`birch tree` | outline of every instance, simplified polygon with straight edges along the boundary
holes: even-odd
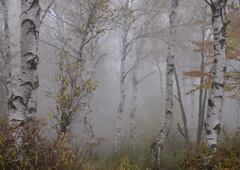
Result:
[[[81,107],[80,111],[82,115],[83,121],[84,130],[83,131],[86,138],[87,143],[91,144],[96,142],[92,124],[90,120],[90,113],[92,113],[93,109],[91,105],[92,98],[93,92],[96,88],[96,82],[94,82],[94,78],[96,67],[105,55],[106,54],[98,54],[100,46],[99,42],[100,38],[104,36],[106,32],[110,31],[114,28],[115,16],[114,12],[110,9],[108,1],[94,0],[89,1],[84,1],[79,5],[82,11],[73,13],[72,18],[73,23],[76,16],[78,19],[77,26],[74,22],[72,25],[76,30],[77,35],[80,39],[80,42],[77,48],[73,51],[77,61],[81,70],[79,76],[79,80],[81,80],[82,84],[85,88],[83,97],[81,99]]]
[[[124,109],[125,105],[126,93],[126,79],[127,73],[126,62],[126,58],[129,52],[128,50],[127,39],[129,32],[128,28],[129,20],[129,12],[128,14],[129,6],[129,0],[125,0],[127,1],[123,3],[122,9],[123,25],[121,39],[121,54],[120,78],[120,102],[118,106],[117,113],[117,120],[115,138],[115,145],[114,143],[115,151],[117,151],[118,150],[120,145],[121,139],[122,128],[123,128],[122,122]]]
[[[170,40],[168,46],[167,66],[166,77],[166,100],[164,124],[159,134],[154,140],[154,141],[151,146],[151,151],[153,156],[154,162],[154,169],[159,170],[160,168],[160,159],[165,139],[169,134],[170,130],[172,126],[173,114],[173,85],[174,65],[174,57],[175,39],[177,20],[177,14],[178,0],[172,0],[171,3],[171,11],[169,16],[170,30],[169,28]]]
[[[144,74],[146,75],[140,76],[139,75],[139,69],[141,62],[143,59],[143,49],[145,44],[145,40],[143,39],[139,39],[140,42],[136,50],[136,55],[132,72],[132,80],[131,78],[132,86],[132,95],[131,99],[130,118],[130,133],[129,137],[130,145],[134,152],[136,149],[136,127],[137,129],[136,122],[136,118],[138,102],[138,87],[141,82],[142,82],[154,73],[155,73],[155,69],[151,72]],[[145,27],[144,27],[145,29],[147,28]]]
[[[150,36],[150,31],[149,31],[151,27],[152,19],[156,17],[156,15],[160,12],[150,13],[152,12],[148,13],[153,9],[151,5],[149,11],[149,6],[145,6],[143,10],[145,14],[143,21],[141,24],[139,31],[137,32],[136,51],[134,62],[132,70],[132,77],[131,81],[132,85],[132,95],[131,99],[130,118],[130,133],[129,137],[130,145],[134,152],[136,149],[136,128],[137,130],[136,122],[136,118],[138,102],[138,87],[141,82],[142,82],[154,73],[155,73],[155,69],[151,72],[147,73],[141,77],[139,74],[139,68],[143,61],[146,57],[143,55],[145,55],[144,51],[146,43],[146,39],[151,37]]]
[[[185,76],[192,79],[199,79],[199,84],[187,93],[187,95],[190,94],[194,93],[199,90],[198,97],[198,117],[197,132],[197,136],[196,140],[197,144],[200,144],[202,140],[203,133],[204,127],[204,122],[206,115],[206,107],[208,95],[209,87],[208,85],[211,84],[212,79],[211,74],[211,70],[213,51],[212,30],[211,24],[210,26],[209,23],[209,18],[207,14],[207,8],[208,6],[206,4],[202,7],[201,12],[201,22],[199,22],[200,26],[201,34],[201,39],[196,41],[192,41],[192,44],[197,47],[193,50],[199,54],[200,56],[200,65],[198,70],[192,70],[184,73]]]
[[[137,106],[137,102],[138,96],[137,98],[138,88],[138,74],[140,62],[140,58],[142,54],[141,49],[139,48],[143,48],[142,44],[141,42],[141,46],[137,49],[136,56],[134,64],[134,66],[132,74],[132,96],[131,101],[130,118],[130,134],[129,138],[130,142],[130,146],[131,146],[134,151],[136,147],[136,120]],[[143,40],[142,42],[144,42]]]
[[[10,40],[10,33],[9,26],[8,21],[9,23],[8,10],[8,0],[1,0],[1,2],[3,9],[4,28],[4,35],[2,49],[2,55],[4,63],[3,77],[3,82],[5,86],[6,90],[6,94],[9,95],[10,93],[12,84],[11,83],[11,57]]]
[[[21,74],[18,81],[18,85],[17,89],[13,89],[13,92],[9,98],[8,106],[9,108],[9,119],[12,124],[21,125],[26,119],[26,117],[34,117],[31,112],[27,112],[27,108],[32,105],[31,101],[31,97],[35,95],[39,84],[38,80],[37,71],[37,66],[39,62],[38,51],[38,44],[40,24],[40,17],[41,9],[38,0],[31,0],[27,1],[23,0],[21,2],[21,14],[20,18],[21,22],[21,42],[20,46],[21,50]]]
[[[146,15],[150,15],[151,12],[153,12],[153,7],[152,10],[145,11],[145,7],[149,5],[148,2],[140,1],[137,8],[135,10],[134,5],[135,1],[133,1],[125,0],[120,2],[120,10],[121,14],[120,15],[122,18],[120,22],[118,24],[122,32],[121,37],[121,41],[120,64],[120,101],[117,110],[117,118],[115,138],[114,145],[115,151],[118,151],[120,146],[122,135],[123,124],[122,119],[123,119],[126,100],[126,81],[127,77],[129,74],[131,72],[136,68],[135,65],[138,65],[136,60],[134,66],[128,68],[127,60],[130,52],[132,51],[133,46],[137,41],[147,37],[151,33],[147,32],[144,32],[144,26],[140,27],[139,31],[134,32],[134,31],[136,27],[136,23],[142,20],[140,19]],[[136,104],[133,98],[132,102],[134,106],[132,106],[130,115],[134,118],[130,120],[133,124],[131,125],[133,129],[132,130],[135,128],[135,124],[133,120],[136,117],[131,113],[135,112],[135,108]],[[136,93],[136,87],[134,92],[133,97]],[[156,15],[156,14],[152,17],[153,19]],[[136,76],[132,78],[134,79],[137,77]],[[135,81],[135,80],[132,80],[132,82]],[[136,85],[136,81],[134,84]],[[146,24],[145,22],[143,25]]]
[[[38,81],[38,77],[36,73],[34,80],[35,82],[35,87],[33,89],[31,96],[29,100],[29,103],[26,111],[26,115],[31,115],[29,116],[36,115],[37,111],[37,90],[39,85]],[[43,11],[45,11],[41,17],[40,15],[40,21],[38,21],[39,26],[38,26],[39,28],[38,33],[40,30],[40,28],[42,24],[50,9],[55,2],[55,0],[52,0],[48,5],[46,9]]]
[[[197,144],[200,144],[202,139],[202,135],[203,131],[205,114],[207,97],[208,89],[202,87],[207,81],[205,77],[206,76],[201,76],[200,79],[199,99],[199,109],[198,118],[197,137]],[[206,59],[208,54],[207,51],[208,51],[207,46],[206,44],[210,37],[206,37],[208,36],[206,33],[208,29],[207,26],[207,11],[206,7],[204,7],[203,12],[203,23],[201,27],[202,39],[200,47],[203,50],[200,50],[201,56],[201,60],[200,69],[201,73],[205,73],[206,71],[205,64],[206,66]]]
[[[83,126],[81,137],[83,149],[89,157],[96,157],[96,152],[99,142],[98,138],[96,138],[91,120],[91,113],[95,110],[92,106],[92,98],[97,86],[95,79],[96,67],[106,54],[100,52],[101,44],[101,39],[106,33],[114,28],[114,22],[115,16],[114,12],[110,9],[108,1],[96,0],[88,1],[84,0],[82,1],[75,1],[70,4],[71,9],[67,12],[59,6],[56,6],[54,10],[54,15],[48,14],[56,20],[58,30],[56,31],[54,39],[55,37],[60,44],[60,48],[53,44],[43,41],[45,43],[58,49],[58,66],[59,70],[57,82],[59,83],[56,94],[52,96],[56,102],[56,112],[53,113],[54,118],[57,122],[57,130],[59,135],[69,133],[71,133],[70,128],[74,121],[79,121]]]
[[[222,109],[224,101],[224,91],[225,79],[224,77],[226,69],[226,39],[227,41],[226,33],[226,29],[227,23],[225,13],[225,9],[227,0],[216,0],[212,1],[204,0],[210,6],[212,13],[212,25],[213,29],[214,47],[214,59],[212,69],[212,73],[213,79],[209,97],[208,102],[207,119],[206,117],[205,125],[207,141],[210,148],[214,151],[216,150],[221,127],[221,123]]]

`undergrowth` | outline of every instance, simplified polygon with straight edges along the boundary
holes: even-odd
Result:
[[[6,118],[0,118],[0,170],[151,170],[152,164],[152,159],[149,147],[152,141],[142,139],[134,151],[127,145],[123,145],[119,151],[107,155],[101,154],[95,159],[91,159],[77,148],[70,144],[71,139],[69,139],[67,134],[63,134],[55,138],[46,138],[42,133],[45,129],[46,124],[42,121],[33,121],[25,123],[21,128],[21,141],[16,144],[17,138],[12,134],[16,134],[16,129],[10,126]],[[206,158],[210,158],[210,163],[213,170],[240,170],[240,134],[239,130],[236,134],[231,136],[224,132],[224,138],[219,145],[217,151],[213,154],[206,145],[197,146],[193,145],[186,145],[174,137],[169,137],[164,148],[161,160],[161,170],[204,170]]]

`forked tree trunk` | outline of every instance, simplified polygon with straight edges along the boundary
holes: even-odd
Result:
[[[163,148],[164,142],[169,133],[172,126],[173,114],[173,89],[174,91],[173,82],[173,77],[175,68],[174,67],[174,55],[175,39],[177,20],[177,16],[176,12],[178,5],[178,0],[172,0],[171,12],[169,17],[170,27],[170,41],[168,47],[167,67],[166,76],[166,100],[165,113],[164,124],[159,134],[151,146],[151,149],[154,161],[154,168],[155,170],[159,170],[160,168],[160,159]]]
[[[225,8],[227,0],[214,0],[209,4],[212,10],[212,21],[214,41],[214,59],[212,71],[213,80],[211,89],[208,101],[208,105],[207,116],[205,123],[207,141],[210,148],[215,152],[217,145],[221,127],[221,119],[222,109],[224,101],[224,90],[225,80],[224,76],[226,69],[225,61],[226,57],[226,25],[224,13]]]
[[[34,98],[38,87],[37,66],[39,62],[38,51],[39,27],[40,29],[40,15],[41,9],[39,4],[39,0],[21,0],[21,17],[20,15],[21,23],[21,42],[20,46],[21,50],[21,73],[19,78],[18,85],[17,89],[14,89],[13,92],[9,98],[8,107],[9,105],[9,118],[11,123],[18,125],[24,122],[27,117],[33,117],[36,115],[32,115],[31,109],[28,112],[28,107],[30,108],[32,107],[31,97]]]

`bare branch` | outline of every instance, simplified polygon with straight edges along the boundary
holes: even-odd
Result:
[[[104,54],[99,57],[98,58],[94,64],[93,67],[95,68],[97,64],[99,64],[100,61],[106,56],[108,55],[106,54]]]
[[[124,78],[126,78],[128,74],[132,71],[134,71],[132,70],[136,67],[134,66],[132,67],[124,74]]]
[[[6,90],[6,94],[9,94],[9,89],[6,82],[2,79],[4,78],[1,78],[1,80]]]
[[[155,70],[151,72],[142,77],[140,80],[138,80],[137,84],[139,84],[144,80],[156,72],[156,70]]]
[[[177,125],[179,133],[184,137],[182,138],[186,138],[186,136],[183,131],[179,123]]]
[[[50,9],[55,2],[55,0],[52,0],[48,6],[47,7],[41,19],[40,20],[40,24],[41,26],[43,22]]]
[[[62,50],[62,48],[55,45],[44,40],[40,39],[39,38],[39,42],[40,42],[49,46],[57,49],[58,50]],[[76,57],[70,54],[68,54],[69,56],[75,59],[76,59]]]
[[[211,8],[212,4],[211,5],[212,2],[207,1],[209,0],[204,0]]]

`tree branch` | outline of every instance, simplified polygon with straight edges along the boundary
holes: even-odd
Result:
[[[179,133],[183,136],[184,140],[186,137],[186,136],[181,127],[179,123],[177,125]]]
[[[55,0],[52,0],[48,6],[47,7],[41,19],[40,20],[40,24],[41,26],[44,20],[52,5],[54,4]]]
[[[131,67],[124,75],[124,78],[126,78],[129,73],[136,67],[135,66]]]
[[[137,84],[141,83],[142,81],[150,76],[156,72],[155,70],[151,72],[142,77],[140,80],[138,80]]]
[[[207,0],[204,0],[211,8],[212,4]]]

